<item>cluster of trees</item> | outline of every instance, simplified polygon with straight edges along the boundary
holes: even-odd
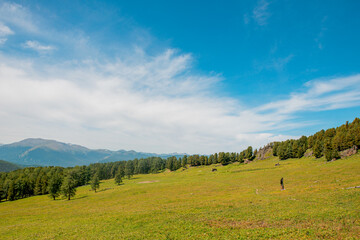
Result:
[[[14,200],[37,195],[43,195],[47,194],[54,200],[61,195],[70,200],[76,193],[76,187],[90,184],[91,188],[96,192],[100,185],[100,180],[115,178],[116,184],[120,185],[124,177],[130,178],[136,174],[140,174],[157,173],[165,169],[167,160],[157,157],[151,157],[144,159],[136,159],[129,161],[121,161],[115,162],[90,164],[89,166],[79,166],[66,168],[60,167],[30,167],[9,172],[0,173],[0,201],[4,200]]]
[[[284,141],[282,142],[275,142],[273,145],[273,155],[279,157],[279,159],[284,160],[290,158],[299,158],[303,157],[308,148],[307,137],[303,135],[300,139],[294,140],[293,139]]]
[[[284,160],[290,158],[299,158],[303,157],[305,152],[309,149],[313,150],[313,155],[317,158],[324,156],[329,161],[335,158],[336,159],[340,157],[339,152],[350,148],[354,146],[360,147],[360,119],[356,117],[352,123],[347,122],[339,127],[335,128],[331,128],[326,130],[322,130],[308,137],[303,136],[299,139],[295,140],[288,140],[281,142],[275,142],[273,149],[273,155],[279,157],[279,159]]]
[[[226,164],[237,162],[244,162],[245,159],[252,160],[255,158],[257,150],[253,151],[250,145],[247,149],[239,153],[233,152],[221,152],[209,155],[210,156],[202,155],[196,155],[198,154],[188,156],[186,155],[181,158],[177,159],[176,157],[171,157],[167,159],[165,165],[167,169],[174,171],[178,169],[187,165],[194,166],[217,164],[228,165]]]
[[[50,193],[50,196],[54,198],[58,196],[61,189],[63,178],[64,172],[64,168],[58,167],[39,167],[35,168],[26,168],[17,170],[7,173],[0,173],[0,202],[2,199],[13,200],[30,196],[37,195],[41,195]]]

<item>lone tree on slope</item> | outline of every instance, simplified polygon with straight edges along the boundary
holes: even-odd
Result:
[[[92,190],[94,190],[96,194],[96,188],[97,189],[99,189],[100,183],[100,182],[97,172],[93,177],[91,181],[91,186]]]
[[[61,187],[61,191],[64,196],[70,200],[71,197],[75,196],[76,192],[76,182],[73,177],[69,174],[68,174],[64,180]]]
[[[118,186],[119,185],[122,183],[122,177],[120,171],[118,171],[115,176],[115,182]]]

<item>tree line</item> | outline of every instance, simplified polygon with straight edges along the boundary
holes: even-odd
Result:
[[[224,165],[237,161],[242,162],[245,158],[254,159],[252,147],[249,148],[240,153],[219,152],[209,156],[199,155],[186,155],[181,158],[171,157],[164,159],[157,157],[149,157],[147,158],[105,163],[96,163],[85,166],[79,166],[66,168],[60,167],[30,167],[6,173],[0,173],[0,201],[5,200],[14,200],[32,196],[48,194],[50,198],[55,199],[61,195],[65,198],[69,199],[75,195],[77,187],[90,184],[90,186],[95,192],[99,187],[100,180],[110,179],[114,178],[116,184],[121,185],[123,177],[130,179],[133,175],[142,174],[158,173],[167,169],[174,171],[182,167],[191,166],[209,165],[220,163]]]
[[[360,149],[360,119],[356,117],[352,123],[347,122],[344,124],[336,128],[331,128],[326,130],[322,130],[308,137],[304,136],[296,140],[288,140],[280,142],[273,142],[273,155],[279,157],[279,159],[284,160],[290,158],[299,158],[303,157],[306,151],[311,150],[313,155],[317,158],[325,156],[327,161],[340,158],[340,152],[347,149],[351,148],[355,146]]]
[[[77,187],[90,184],[91,188],[95,191],[99,188],[100,180],[110,179],[114,178],[116,184],[120,185],[125,177],[129,179],[134,175],[141,174],[159,173],[167,169],[173,171],[190,166],[196,166],[218,164],[226,165],[230,163],[238,162],[242,163],[246,160],[250,161],[256,158],[258,151],[250,146],[248,148],[239,153],[233,152],[221,152],[212,154],[208,156],[195,154],[178,158],[174,156],[166,159],[155,157],[105,163],[96,163],[85,166],[79,166],[66,168],[60,167],[30,167],[6,173],[0,173],[0,202],[3,200],[14,200],[37,195],[43,195],[48,194],[50,198],[55,199],[61,195],[65,198],[69,199],[75,195]],[[278,156],[282,160],[290,158],[301,158],[309,149],[313,151],[313,155],[317,158],[325,156],[327,160],[331,160],[335,158],[339,158],[339,152],[354,146],[360,147],[360,121],[358,117],[351,123],[347,122],[339,127],[320,131],[308,137],[304,136],[296,140],[289,140],[270,143],[272,147],[274,156]]]
[[[90,184],[91,188],[96,191],[99,187],[100,180],[115,178],[116,184],[121,184],[124,177],[130,178],[135,174],[156,173],[165,169],[166,161],[158,157],[151,157],[144,159],[137,159],[130,161],[123,161],[104,163],[96,163],[85,166],[79,166],[66,168],[60,167],[29,167],[9,172],[0,172],[0,201],[5,200],[14,200],[37,195],[43,195],[47,194],[54,200],[61,195],[68,199],[74,196],[76,192],[76,187],[82,186]]]

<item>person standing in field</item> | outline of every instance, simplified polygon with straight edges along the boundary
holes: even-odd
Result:
[[[281,190],[285,190],[284,187],[284,181],[283,176],[280,181],[281,186]]]

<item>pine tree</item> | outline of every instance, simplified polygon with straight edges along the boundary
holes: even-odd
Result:
[[[239,155],[240,163],[244,162],[245,155],[243,150]]]
[[[42,192],[40,193],[44,195],[48,193],[47,189],[48,185],[48,178],[46,174],[44,174],[41,179],[41,186]]]
[[[331,139],[332,138],[329,137],[325,138],[324,143],[324,154],[327,161],[331,161],[333,158],[333,152]],[[328,132],[327,130],[326,132]]]
[[[249,160],[252,160],[253,158],[253,151],[251,146],[249,146],[246,151],[245,154],[245,158]]]
[[[182,167],[185,167],[187,164],[187,157],[185,154],[184,157],[182,159],[182,164],[181,162]]]
[[[280,144],[280,142],[274,142],[273,149],[273,156],[278,156],[278,148]]]
[[[218,159],[218,155],[216,152],[214,155],[214,162],[213,163],[215,164],[219,162]]]
[[[313,153],[316,158],[319,158],[323,155],[322,150],[322,144],[320,142],[316,141],[313,148]]]
[[[223,152],[219,152],[218,155],[218,162],[222,164],[225,163],[225,153]]]
[[[62,182],[62,177],[57,173],[55,173],[50,179],[48,187],[49,197],[53,198],[53,200],[60,195],[61,186]]]
[[[36,182],[34,191],[35,195],[41,195],[42,193],[42,184],[41,182],[42,174],[38,176]]]
[[[15,200],[15,195],[16,197],[14,186],[14,182],[12,179],[9,184],[8,193],[7,191],[7,196],[8,200],[12,201]]]
[[[128,178],[129,180],[134,174],[134,166],[132,161],[130,160],[131,161],[127,161],[125,167],[125,174]]]
[[[90,185],[91,185],[92,190],[94,190],[96,194],[96,189],[98,189],[100,185],[100,181],[97,172],[96,175],[95,173],[93,177],[92,177]]]
[[[121,164],[118,168],[118,173],[120,174],[121,178],[124,178],[125,176],[125,172],[123,164],[122,166]]]
[[[76,182],[70,174],[68,174],[62,183],[61,190],[62,193],[69,201],[71,197],[75,196],[76,192]]]
[[[115,182],[118,186],[119,185],[122,183],[122,177],[120,172],[118,171],[115,175]]]

